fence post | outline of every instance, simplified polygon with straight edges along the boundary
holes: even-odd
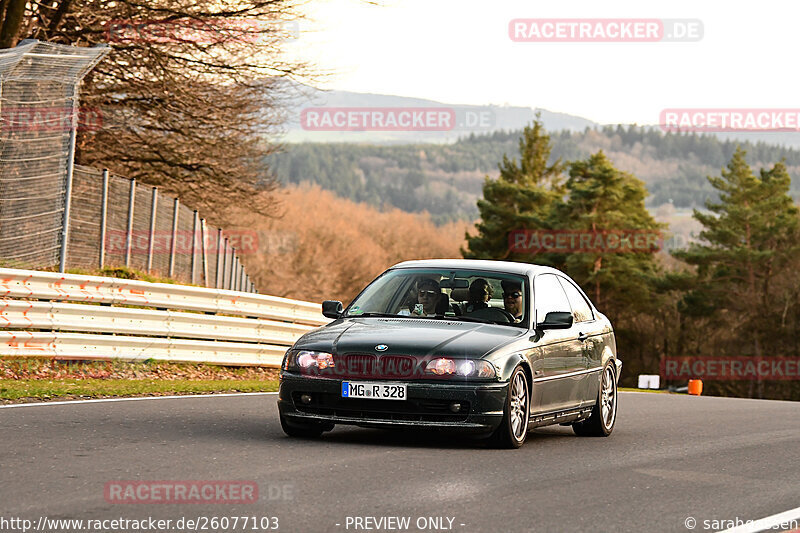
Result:
[[[201,233],[201,253],[203,273],[203,283],[204,287],[209,288],[208,277],[208,261],[207,254],[206,231],[206,226],[205,219],[201,219],[200,229]]]
[[[222,237],[222,229],[218,227],[217,234],[217,251],[215,279],[215,288],[219,289],[221,287],[220,274],[222,271],[222,244],[223,246]]]
[[[99,266],[100,270],[104,269],[105,247],[107,220],[107,203],[108,197],[109,175],[108,169],[103,169],[102,174],[101,210],[100,231],[100,243]]]
[[[233,247],[233,264],[231,284],[231,290],[236,290],[237,279],[239,266],[239,261],[238,257],[235,252],[237,251]]]
[[[136,182],[135,178],[130,180],[129,204],[128,209],[127,232],[126,241],[125,264],[126,269],[130,267],[130,263],[132,240],[132,233],[134,218],[135,198]]]
[[[227,268],[228,258],[228,239],[227,236],[224,240],[224,247],[222,268],[220,288],[225,289],[226,287],[225,280]]]
[[[147,272],[150,273],[152,269],[154,243],[156,219],[157,213],[158,191],[157,187],[152,187],[151,206],[151,212],[149,232],[148,252],[147,261]]]
[[[191,283],[195,285],[196,279],[196,264],[197,242],[197,236],[199,221],[199,217],[198,212],[196,209],[193,214],[192,248],[191,255],[190,272]]]
[[[62,238],[59,263],[59,272],[65,272],[66,266],[69,232],[69,222],[71,206],[71,198],[74,167],[74,159],[76,143],[76,134],[78,122],[78,108],[76,102],[78,95],[78,83],[72,85],[72,111],[71,124],[68,153],[67,158],[66,177],[64,199],[64,208],[62,226]]]
[[[170,248],[169,269],[168,277],[172,278],[174,274],[176,244],[179,214],[179,198],[174,198],[174,207],[172,225],[172,231]]]

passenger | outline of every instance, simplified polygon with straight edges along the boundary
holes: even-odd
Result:
[[[523,308],[522,289],[521,283],[510,280],[502,280],[501,285],[503,289],[503,298],[505,310],[512,314],[517,322],[521,321],[524,310]]]
[[[436,316],[437,312],[437,307],[442,299],[441,289],[438,282],[432,279],[425,278],[418,284],[417,299],[417,303],[411,310],[405,309],[401,310],[397,315],[406,316]]]
[[[488,302],[493,295],[493,288],[486,279],[478,278],[472,282],[469,288],[469,300],[466,306],[466,313],[470,313],[480,309],[489,308]]]

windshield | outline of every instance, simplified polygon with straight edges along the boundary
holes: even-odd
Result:
[[[436,318],[502,324],[519,326],[527,324],[528,302],[525,277],[517,275],[489,271],[433,269],[398,269],[389,271],[374,281],[350,304],[345,313],[346,317],[367,316],[404,316],[412,318]]]

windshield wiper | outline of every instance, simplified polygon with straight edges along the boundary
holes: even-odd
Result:
[[[393,318],[405,316],[403,315],[391,314],[387,313],[367,312],[366,313],[356,314],[349,314],[345,317],[350,318],[373,317]]]
[[[481,319],[473,317],[455,316],[438,316],[434,318],[446,320],[459,321],[490,324],[501,325],[505,323],[493,321],[488,319]]]

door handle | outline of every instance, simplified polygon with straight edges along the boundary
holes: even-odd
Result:
[[[578,340],[582,342],[586,340],[588,337],[588,335],[581,332],[581,333],[578,334]]]

